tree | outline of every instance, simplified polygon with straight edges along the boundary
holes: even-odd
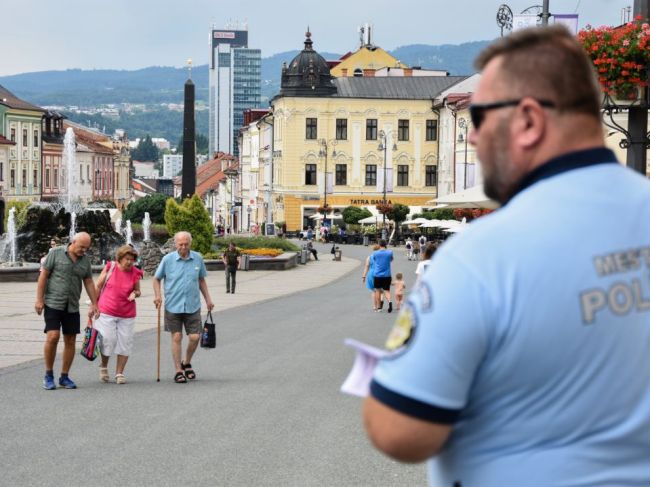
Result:
[[[123,217],[124,220],[130,220],[133,222],[141,222],[144,218],[144,213],[148,212],[152,223],[165,224],[165,204],[168,198],[166,195],[157,193],[158,194],[149,195],[130,203],[129,204],[124,212]]]
[[[386,214],[388,218],[394,221],[395,225],[395,236],[398,237],[401,222],[405,221],[410,211],[409,207],[403,204],[395,203],[390,211]]]
[[[140,141],[136,149],[131,151],[131,155],[132,159],[139,161],[158,161],[160,154],[158,147],[153,143],[151,138],[148,133],[145,138]]]
[[[368,217],[373,215],[367,208],[363,208],[356,206],[347,206],[342,212],[343,219],[346,224],[357,224],[359,220]]]
[[[206,254],[211,251],[212,245],[212,237],[214,229],[209,214],[198,195],[194,194],[191,198],[184,200],[180,205],[171,198],[167,200],[165,211],[165,221],[169,235],[174,235],[180,231],[187,231],[191,233],[192,237],[192,249],[202,254]]]
[[[209,146],[209,142],[208,137],[200,133],[196,133],[196,154],[208,154]],[[179,139],[176,150],[176,154],[183,154],[183,135]]]

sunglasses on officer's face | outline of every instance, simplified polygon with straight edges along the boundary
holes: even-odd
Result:
[[[507,107],[516,106],[524,99],[522,98],[518,99],[494,102],[479,104],[470,104],[469,109],[471,120],[475,130],[478,130],[480,126],[484,121],[486,112],[492,110],[499,109]],[[541,106],[551,108],[555,108],[555,103],[547,100],[541,100],[533,99]]]

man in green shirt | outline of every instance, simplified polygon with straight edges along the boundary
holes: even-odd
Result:
[[[241,256],[241,252],[236,247],[234,243],[230,241],[228,248],[223,255],[223,261],[225,266],[226,286],[226,293],[235,293],[236,277],[236,272],[240,264]]]
[[[48,390],[56,389],[53,372],[54,363],[61,330],[63,331],[64,345],[61,374],[59,385],[67,389],[77,388],[75,384],[67,375],[74,359],[76,335],[80,333],[80,323],[79,304],[82,281],[91,302],[88,314],[89,318],[98,316],[97,302],[90,261],[85,255],[92,241],[89,233],[81,232],[75,235],[68,247],[57,247],[51,250],[45,260],[38,280],[35,307],[37,314],[44,313],[46,340],[44,347],[44,356],[46,372],[42,387]]]

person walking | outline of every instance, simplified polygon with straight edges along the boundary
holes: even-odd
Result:
[[[144,272],[135,265],[138,255],[137,251],[130,245],[122,245],[116,252],[115,260],[107,263],[99,277],[96,286],[100,314],[95,323],[95,327],[102,335],[100,350],[101,354],[101,362],[99,370],[100,382],[109,383],[108,363],[111,355],[116,354],[115,383],[120,384],[126,384],[124,369],[132,351],[136,312],[136,299],[141,296],[140,283]]]
[[[160,308],[162,303],[161,290],[161,281],[164,280],[165,309],[164,322],[165,330],[171,333],[171,344],[172,356],[176,370],[174,381],[178,383],[185,383],[196,378],[196,374],[190,363],[198,345],[202,328],[200,293],[204,298],[208,311],[212,311],[214,307],[205,278],[207,273],[203,259],[199,253],[190,250],[192,237],[189,232],[182,231],[173,236],[176,250],[164,256],[157,269],[153,279],[154,301],[156,308]],[[184,362],[182,358],[182,337],[183,327],[188,337],[188,342]]]
[[[232,241],[228,243],[228,248],[224,251],[222,259],[224,264],[226,283],[226,293],[235,293],[236,279],[236,273],[240,266],[241,260],[241,253]]]
[[[422,260],[418,263],[415,271],[416,277],[416,284],[419,283],[424,273],[431,263],[431,259],[435,252],[437,245],[431,242],[424,247],[422,254]]]
[[[412,259],[413,261],[413,242],[410,236],[406,238],[405,245],[407,257],[407,260],[411,261]]]
[[[494,42],[476,58],[482,75],[468,109],[473,123],[468,137],[482,166],[485,194],[503,205],[501,209],[473,222],[465,231],[446,241],[435,254],[430,269],[412,292],[398,322],[403,332],[394,354],[379,361],[364,407],[364,423],[373,444],[393,458],[411,463],[429,459],[429,483],[436,486],[650,486],[650,354],[647,347],[650,342],[650,226],[650,183],[647,178],[618,163],[614,153],[605,146],[601,109],[602,96],[595,70],[583,47],[567,29],[558,25],[517,31]]]
[[[427,244],[427,239],[425,235],[421,234],[418,240],[419,245],[420,259],[423,260],[424,258],[424,250]]]
[[[378,308],[377,305],[375,296],[374,273],[374,261],[373,254],[366,257],[362,276],[362,280],[365,284],[366,288],[371,292],[371,298],[373,307],[373,311],[379,312],[383,306],[383,301],[379,301],[381,302]],[[379,249],[379,245],[375,245],[372,250],[374,251]]]
[[[79,305],[82,282],[91,301],[88,312],[89,320],[98,315],[97,300],[92,275],[90,259],[85,255],[91,244],[91,236],[85,232],[78,232],[69,245],[52,248],[46,257],[39,275],[36,295],[35,310],[38,315],[44,314],[46,340],[44,346],[45,375],[42,387],[47,390],[56,389],[53,370],[59,340],[62,331],[64,344],[59,385],[67,389],[76,389],[76,384],[68,375],[74,358],[76,337],[80,332],[80,320]]]
[[[376,309],[380,310],[382,305],[382,293],[384,300],[388,302],[387,312],[391,314],[393,306],[391,299],[391,294],[390,290],[392,273],[391,272],[391,264],[393,260],[393,252],[387,249],[387,243],[384,239],[379,241],[379,249],[373,253],[374,271],[375,304]]]

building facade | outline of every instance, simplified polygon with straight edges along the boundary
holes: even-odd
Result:
[[[42,171],[41,178],[42,194],[41,199],[44,201],[53,201],[59,199],[60,196],[66,192],[66,187],[67,177],[63,165],[63,151],[64,137],[63,116],[57,112],[48,110],[45,114],[42,120]]]
[[[178,175],[182,168],[183,158],[183,154],[163,154],[163,177],[168,178],[173,178]]]
[[[421,207],[437,195],[438,131],[439,113],[432,107],[432,100],[444,90],[466,77],[349,77],[333,79],[325,60],[313,50],[309,32],[305,48],[283,72],[281,93],[272,100],[273,124],[273,186],[271,194],[275,222],[284,221],[290,232],[313,224],[313,217],[324,204],[338,210],[351,205],[373,208],[383,201]]]
[[[0,85],[0,134],[15,145],[10,145],[6,171],[7,176],[3,193],[4,200],[38,201],[41,196],[41,129],[42,119],[46,111],[20,99]]]
[[[238,155],[237,143],[240,129],[243,125],[243,113],[246,109],[259,107],[261,102],[261,50],[248,48],[248,30],[219,30],[213,29],[211,33],[209,75],[209,154],[221,152]]]

